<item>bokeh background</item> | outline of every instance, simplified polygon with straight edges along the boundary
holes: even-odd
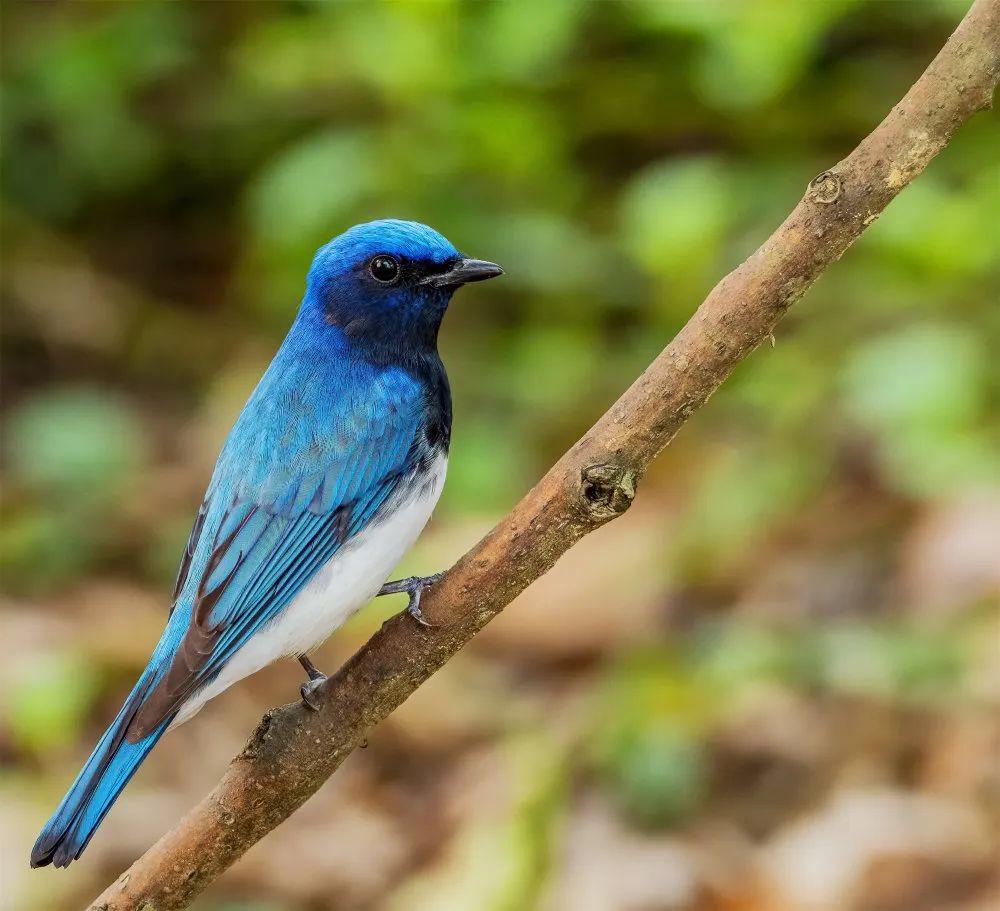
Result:
[[[267,707],[294,699],[302,672],[290,661],[239,685],[156,748],[78,864],[64,872],[27,870],[29,844],[117,707],[161,630],[176,564],[220,442],[293,317],[313,250],[352,223],[388,215],[428,221],[470,253],[504,263],[505,279],[463,291],[446,320],[441,345],[454,385],[455,429],[449,483],[434,522],[400,573],[437,571],[471,545],[608,405],[678,329],[717,279],[751,252],[796,202],[809,179],[847,153],[909,88],[966,10],[966,2],[548,2],[542,3],[6,3],[3,16],[3,599],[0,608],[0,891],[3,909],[51,911],[81,907],[211,787]],[[1000,129],[996,113],[978,116],[735,374],[655,465],[628,516],[588,538],[386,723],[301,812],[254,849],[197,904],[201,911],[976,911],[1000,907],[1000,662],[1000,368]],[[314,657],[334,669],[401,601],[371,606]]]

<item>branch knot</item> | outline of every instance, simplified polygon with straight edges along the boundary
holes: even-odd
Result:
[[[613,464],[598,464],[588,466],[582,470],[580,483],[583,503],[589,516],[599,521],[607,521],[624,513],[630,506],[636,491],[637,474],[634,470]]]
[[[824,205],[833,203],[840,197],[843,190],[843,180],[839,175],[832,171],[827,170],[815,177],[809,184],[807,188],[807,196],[813,201]]]

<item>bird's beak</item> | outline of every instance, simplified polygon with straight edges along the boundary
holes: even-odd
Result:
[[[467,258],[461,258],[453,263],[446,271],[428,276],[420,283],[440,288],[456,288],[467,283],[483,281],[502,275],[504,271],[499,265],[489,261]]]

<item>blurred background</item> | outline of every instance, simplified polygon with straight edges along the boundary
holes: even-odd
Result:
[[[469,253],[503,262],[507,277],[463,292],[446,320],[440,345],[454,385],[455,424],[449,482],[435,520],[399,573],[439,571],[476,541],[625,388],[682,324],[718,278],[748,255],[796,203],[810,178],[848,153],[909,88],[965,12],[966,2],[551,2],[543,3],[6,3],[3,24],[3,503],[0,626],[0,890],[4,910],[59,911],[83,906],[212,786],[267,707],[296,699],[302,671],[287,661],[236,687],[159,744],[78,863],[67,871],[28,871],[29,846],[138,673],[161,630],[179,557],[221,440],[291,321],[313,250],[354,222],[390,215],[430,222]],[[585,540],[378,730],[306,807],[252,851],[196,904],[200,911],[978,911],[1000,906],[1000,614],[1000,367],[1000,122],[981,114],[819,283],[657,461],[629,515]],[[381,599],[313,657],[332,671],[403,599]]]

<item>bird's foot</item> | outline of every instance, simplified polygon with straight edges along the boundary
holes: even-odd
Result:
[[[408,599],[407,612],[421,625],[428,628],[436,626],[425,618],[420,608],[420,601],[423,590],[435,584],[444,576],[443,572],[424,577],[409,577],[401,580],[385,583],[376,595],[379,596],[400,593],[407,593]]]
[[[326,675],[319,671],[306,654],[301,654],[299,658],[299,662],[309,676],[309,680],[300,686],[300,693],[303,704],[312,711],[318,711],[320,706],[315,696],[316,691],[327,679]]]
[[[326,681],[327,677],[323,676],[322,677],[304,682],[300,687],[301,702],[312,711],[319,711],[320,705],[315,696],[316,690]]]

